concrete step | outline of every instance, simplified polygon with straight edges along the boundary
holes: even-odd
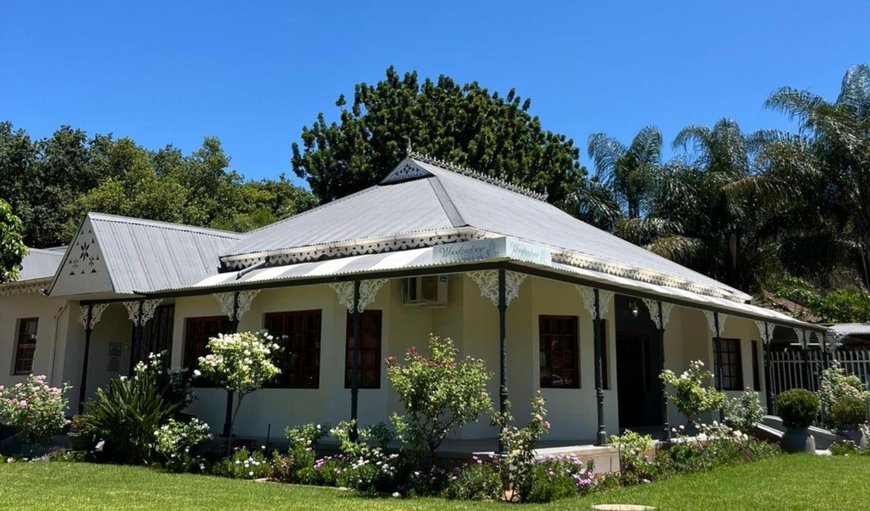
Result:
[[[813,426],[809,428],[810,434],[814,437],[817,450],[824,450],[828,449],[832,443],[843,439],[831,431]],[[757,425],[757,429],[765,434],[773,434],[773,431],[777,431],[780,440],[786,429],[782,422],[781,418],[777,416],[765,415],[762,419],[761,423]]]

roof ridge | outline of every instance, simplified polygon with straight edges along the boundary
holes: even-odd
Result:
[[[245,234],[237,232],[198,226],[194,226],[187,224],[177,223],[119,215],[96,212],[88,212],[87,217],[98,220],[110,222],[135,224],[145,226],[164,228],[179,231],[192,232],[207,235],[241,239]]]
[[[537,192],[529,188],[510,183],[503,179],[491,176],[475,169],[471,169],[455,163],[443,161],[433,157],[412,151],[408,153],[408,158],[432,165],[440,168],[449,171],[484,182],[543,202],[547,202],[548,194]]]
[[[432,178],[427,180],[432,188],[433,192],[452,225],[455,228],[468,226],[469,224],[462,216],[446,189],[437,176],[432,176]]]

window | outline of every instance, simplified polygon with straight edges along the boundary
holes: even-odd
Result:
[[[540,388],[580,388],[578,341],[578,319],[573,316],[539,316]]]
[[[229,333],[232,329],[232,324],[226,316],[216,316],[212,317],[186,318],[185,340],[183,357],[184,367],[191,369],[195,369],[198,364],[198,358],[207,354],[207,345],[210,338],[215,337],[221,333]],[[196,379],[196,386],[212,386],[201,378]]]
[[[13,371],[14,375],[26,375],[32,372],[34,358],[37,339],[38,318],[27,318],[19,320]]]
[[[279,365],[281,373],[275,382],[266,385],[271,387],[315,389],[319,387],[321,332],[322,315],[320,310],[303,311],[283,312],[266,314],[264,324],[266,330],[276,338],[276,342],[283,348]]]
[[[359,379],[358,384],[359,388],[376,389],[380,387],[381,344],[382,312],[377,310],[365,310],[361,315],[361,334],[362,340],[360,347]],[[351,375],[353,356],[353,316],[349,312],[347,316],[345,371],[345,388],[351,388]]]
[[[722,390],[743,390],[743,380],[740,341],[739,339],[730,339],[720,338],[720,353],[722,364]]]
[[[761,390],[759,359],[758,353],[759,351],[759,345],[758,341],[753,340],[751,343],[752,349],[752,361],[753,383],[753,388],[756,392]]]

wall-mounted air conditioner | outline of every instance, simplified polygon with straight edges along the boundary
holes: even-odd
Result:
[[[410,277],[405,279],[403,285],[403,304],[407,306],[436,307],[447,305],[448,277],[445,275],[432,276]]]

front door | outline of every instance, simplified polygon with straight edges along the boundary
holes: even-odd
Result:
[[[649,427],[662,424],[661,407],[661,386],[658,375],[661,352],[657,343],[653,342],[648,335],[631,332],[617,332],[616,342],[619,422],[620,429]]]

